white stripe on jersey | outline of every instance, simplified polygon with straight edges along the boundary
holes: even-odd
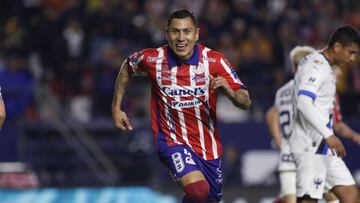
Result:
[[[216,159],[218,158],[217,145],[214,136],[214,122],[211,116],[210,115],[209,108],[210,110],[209,97],[209,93],[210,89],[208,89],[205,94],[205,99],[207,103],[206,107],[205,105],[206,115],[207,119],[208,117],[209,127],[209,132],[211,140],[214,159]],[[209,64],[207,60],[203,60],[205,71],[205,77],[210,78],[210,75]],[[210,49],[206,48],[203,51],[202,55],[206,58],[208,57],[207,54]],[[206,82],[206,86],[209,87],[210,87],[209,82],[210,84],[210,80],[207,80]]]
[[[186,125],[184,117],[182,110],[182,108],[178,107],[176,109],[178,113],[180,126],[181,128],[182,137],[188,146],[191,148],[191,144],[189,143],[187,134]],[[172,67],[171,70],[171,86],[178,86],[177,83],[177,76],[176,78],[177,72],[177,67]],[[175,101],[181,102],[179,101],[181,101],[179,97],[174,97]]]
[[[171,113],[168,104],[167,97],[166,99],[164,92],[162,98],[162,99],[165,105],[164,104],[166,120],[169,127],[170,136],[173,141],[177,142],[176,136],[171,128],[173,127],[175,130],[175,126],[173,126],[173,118],[171,118]],[[162,77],[161,72],[162,74],[162,62],[164,58],[164,51],[162,48],[158,48],[160,49],[157,49],[159,53],[158,55],[158,59],[156,62],[156,78],[161,78]],[[161,80],[159,80],[157,79],[157,82],[160,87],[162,87]]]
[[[234,82],[235,83],[239,84],[243,85],[242,84],[239,79],[235,78],[235,77],[232,72],[231,68],[227,65],[223,59],[221,59],[220,62],[224,68],[228,73],[231,77]]]
[[[205,161],[206,159],[206,153],[205,148],[204,135],[203,126],[201,120],[200,107],[194,107],[198,124],[199,132],[199,138],[202,151],[202,156]],[[192,78],[195,78],[195,71],[196,66],[190,65],[190,75],[191,87],[195,87],[196,85],[196,80],[192,80]],[[207,94],[207,90],[206,93],[204,94]]]

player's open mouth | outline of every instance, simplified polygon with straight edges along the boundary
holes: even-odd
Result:
[[[176,44],[176,49],[181,52],[184,51],[185,51],[185,50],[187,46],[187,44]]]

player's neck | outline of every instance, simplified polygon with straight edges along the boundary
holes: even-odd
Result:
[[[325,50],[321,52],[325,58],[331,66],[335,65],[335,63],[333,55],[330,49],[325,49]]]

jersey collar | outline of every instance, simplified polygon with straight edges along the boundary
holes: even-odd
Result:
[[[181,66],[182,62],[183,63],[190,65],[198,65],[199,59],[199,46],[196,44],[195,43],[193,55],[187,60],[186,61],[182,61],[178,59],[172,51],[169,46],[166,46],[167,60],[169,68],[170,67]]]

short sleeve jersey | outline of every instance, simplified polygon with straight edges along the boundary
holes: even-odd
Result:
[[[329,130],[329,132],[332,131],[333,118],[334,100],[336,89],[336,78],[333,69],[323,54],[319,52],[314,52],[303,59],[298,66],[298,70],[295,76],[295,81],[293,97],[293,103],[296,108],[297,104],[297,99],[299,95],[304,95],[310,97],[313,101],[315,107],[321,113],[322,117],[326,122],[326,126]],[[324,154],[328,153],[328,147],[319,131],[300,113],[294,107],[294,125],[290,139],[291,152],[306,152]]]
[[[216,126],[216,91],[211,92],[209,88],[210,82],[210,74],[214,77],[221,76],[225,78],[229,85],[234,91],[245,87],[234,70],[224,57],[219,53],[199,44],[195,45],[192,57],[186,61],[179,61],[167,45],[154,49],[146,49],[132,54],[128,57],[128,61],[129,74],[147,74],[151,82],[151,118],[152,128],[157,148],[160,152],[168,147],[181,144],[189,146],[193,150],[201,157],[206,160],[211,160],[219,158],[222,153],[222,148]]]

